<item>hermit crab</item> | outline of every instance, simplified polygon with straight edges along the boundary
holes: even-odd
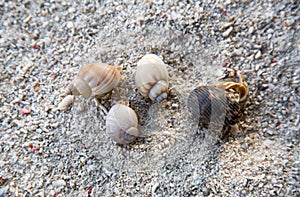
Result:
[[[155,100],[159,102],[167,97],[168,87],[169,86],[168,79],[168,72],[166,66],[162,60],[157,55],[151,54],[147,54],[140,59],[137,64],[137,69],[135,77],[135,81],[136,87],[137,87],[140,94],[146,98],[150,98],[152,101],[156,101]]]
[[[86,98],[92,97],[99,98],[104,98],[108,96],[111,92],[118,84],[120,80],[121,76],[121,67],[117,66],[113,66],[108,64],[102,63],[92,63],[83,66],[80,68],[76,77],[66,91],[67,96],[58,104],[58,110],[66,110],[71,104],[74,100],[74,96],[81,95]],[[96,98],[96,102],[100,105],[100,104]]]
[[[237,127],[236,124],[238,122],[241,115],[241,111],[245,104],[249,93],[247,83],[245,82],[244,75],[239,71],[235,69],[231,69],[227,68],[225,74],[220,80],[221,81],[214,85],[200,86],[194,89],[190,94],[188,98],[188,108],[192,115],[198,122],[199,120],[199,125],[203,127],[221,131],[225,129],[227,126],[231,126],[232,129]]]
[[[114,141],[120,144],[128,144],[136,140],[136,139],[140,134],[138,126],[139,125],[138,118],[138,117],[135,111],[131,108],[123,104],[115,104],[109,111],[106,118],[106,132],[109,137]]]

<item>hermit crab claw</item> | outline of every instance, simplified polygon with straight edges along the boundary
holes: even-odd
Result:
[[[233,89],[239,94],[239,97],[238,102],[242,102],[246,101],[248,95],[248,91],[247,84],[245,83],[239,83],[231,82],[227,82],[225,86],[226,90],[229,91]]]
[[[247,84],[245,81],[244,75],[238,70],[236,69],[226,68],[226,69],[223,76],[219,79],[224,82],[222,82],[218,84],[218,87],[221,87],[227,91],[236,93],[239,95],[237,100],[238,100],[239,103],[242,103],[246,101],[249,92]]]

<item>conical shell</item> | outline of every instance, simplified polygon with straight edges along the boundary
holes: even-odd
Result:
[[[134,110],[127,106],[122,104],[115,104],[109,111],[106,118],[106,132],[109,137],[116,142],[120,144],[128,144],[134,141],[139,135],[138,123],[138,119],[137,115]]]
[[[75,95],[81,95],[85,97],[88,97],[92,95],[96,97],[101,97],[110,92],[117,86],[121,76],[121,67],[109,65],[110,64],[100,63],[94,63],[83,66],[79,69],[78,74],[74,81],[69,89],[70,92]]]
[[[156,55],[152,54],[148,54],[143,57],[138,61],[137,65],[137,69],[135,77],[135,83],[137,88],[141,95],[142,95],[146,98],[150,97],[149,98],[154,101],[155,100],[159,101],[167,97],[168,87],[168,72],[166,66],[162,60]]]

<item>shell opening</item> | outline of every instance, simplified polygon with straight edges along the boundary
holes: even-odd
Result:
[[[165,81],[161,80],[157,82],[151,89],[148,96],[149,96],[149,97],[153,102],[156,98],[157,102],[158,100],[159,102],[167,97],[168,85],[169,84]]]
[[[130,128],[126,130],[126,133],[130,134],[130,135],[138,137],[139,136],[139,132],[138,128],[134,127],[130,127]]]
[[[127,144],[131,143],[136,140],[137,136],[132,135],[128,133],[123,130],[119,130],[119,131],[114,133],[110,133],[109,136],[112,140],[120,144]]]
[[[160,95],[156,97],[156,101],[160,103],[161,102],[165,99],[167,98],[167,93],[164,93],[160,94]]]

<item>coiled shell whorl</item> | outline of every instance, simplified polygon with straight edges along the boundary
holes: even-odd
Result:
[[[138,127],[138,119],[137,115],[134,110],[127,106],[122,104],[115,104],[109,111],[106,118],[106,132],[109,137],[116,142],[120,144],[128,144],[136,140],[136,138],[140,135]]]
[[[68,88],[67,93],[75,95],[81,95],[86,98],[91,96],[91,95],[99,98],[110,92],[118,85],[121,75],[121,67],[111,65],[103,63],[92,63],[81,67],[78,72],[77,77],[73,81],[70,87]]]
[[[147,54],[140,59],[137,64],[137,69],[135,77],[135,81],[136,87],[137,87],[140,94],[146,98],[150,98],[153,101],[158,100],[156,101],[161,101],[167,97],[168,88],[169,84],[168,79],[168,72],[166,66],[162,60],[157,55],[151,54]]]

